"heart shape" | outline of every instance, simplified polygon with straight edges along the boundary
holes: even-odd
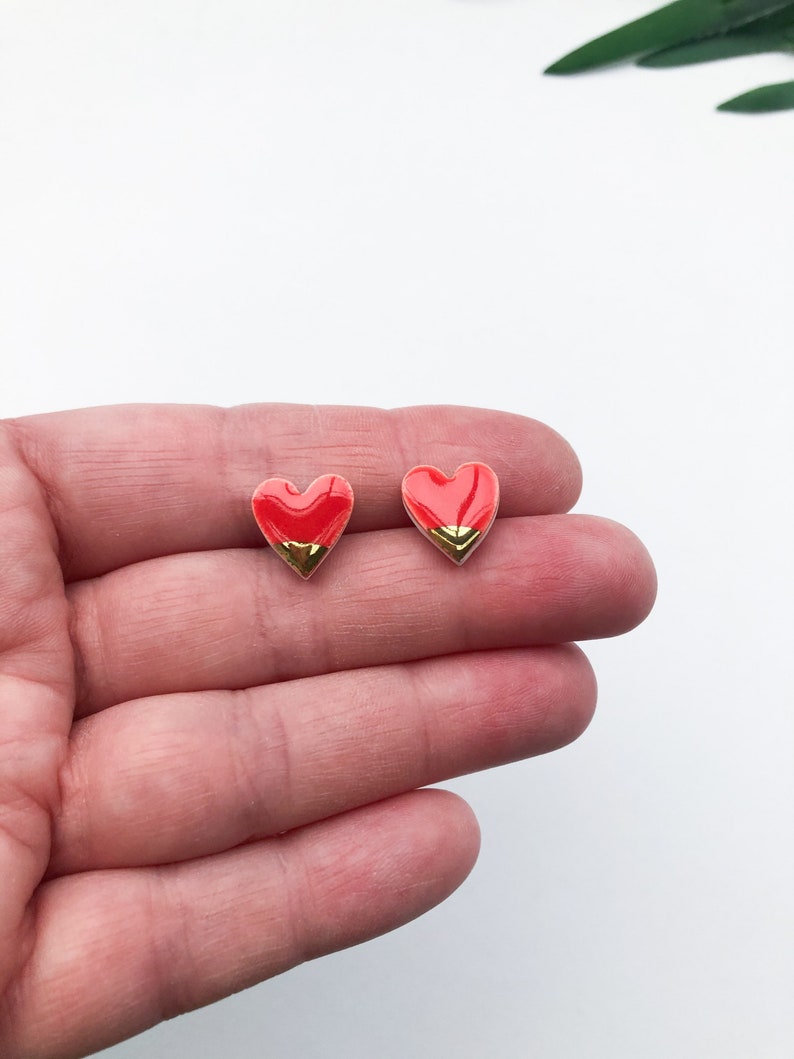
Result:
[[[261,483],[253,494],[252,505],[254,516],[265,538],[278,555],[305,580],[314,572],[343,533],[351,514],[354,500],[351,486],[342,476],[329,474],[318,478],[302,493],[289,481],[279,478],[271,478]]]
[[[450,478],[434,466],[417,466],[406,474],[402,484],[402,496],[407,513],[421,533],[425,536],[456,564],[461,565],[483,541],[496,516],[499,500],[499,485],[497,476],[490,467],[478,461],[462,464]]]

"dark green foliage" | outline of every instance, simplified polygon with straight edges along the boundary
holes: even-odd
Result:
[[[741,34],[737,33],[697,41],[653,53],[640,59],[636,65],[649,68],[666,68],[715,61],[721,59],[773,52],[794,50],[778,36],[755,34]]]
[[[647,67],[660,68],[714,61],[719,59],[770,52],[794,52],[794,6],[789,6],[772,14],[758,19],[737,29],[727,31],[715,36],[690,42],[648,54],[639,59],[637,65]]]
[[[661,68],[706,62],[732,57],[769,52],[794,52],[794,0],[677,0],[670,4],[588,43],[565,56],[550,66],[545,72],[556,75],[578,73],[634,59],[640,66]],[[790,83],[757,89],[728,101],[718,109],[753,113],[794,107]]]
[[[723,103],[716,109],[738,113],[766,113],[783,110],[794,109],[794,80],[760,87],[745,93]]]

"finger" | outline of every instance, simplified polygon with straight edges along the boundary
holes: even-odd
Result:
[[[589,664],[578,648],[569,645],[508,652],[479,653],[349,673],[334,674],[240,692],[202,693],[141,700],[92,716],[76,726],[69,762],[61,777],[62,809],[55,822],[51,863],[52,873],[169,862],[222,851],[249,840],[275,834],[390,796],[455,776],[556,749],[577,737],[588,724],[595,705],[595,683]]]
[[[302,490],[321,473],[334,472],[348,478],[357,496],[350,531],[408,524],[399,496],[402,476],[415,463],[436,463],[449,473],[471,458],[489,463],[500,477],[504,516],[565,511],[576,501],[580,486],[580,467],[570,447],[553,430],[525,417],[484,410],[434,406],[387,411],[377,409],[256,404],[229,410],[184,406],[137,406],[94,409],[21,419],[12,424],[21,449],[48,493],[60,536],[63,565],[68,581],[91,576],[137,561],[161,555],[259,544],[262,539],[251,514],[250,497],[261,480],[276,475],[294,481]]]
[[[171,557],[133,566],[71,588],[73,638],[81,673],[78,716],[130,699],[167,692],[246,687],[328,671],[402,661],[458,651],[588,639],[626,631],[648,614],[655,589],[653,567],[644,548],[626,528],[602,519],[571,515],[499,520],[481,550],[460,570],[411,529],[359,535],[344,541],[310,586],[301,581],[273,554],[242,550]]]
[[[0,1054],[15,1059],[57,1055],[63,1059],[85,1055],[137,1033],[162,1020],[209,1003],[307,960],[363,941],[400,926],[439,903],[461,883],[473,865],[478,849],[478,828],[466,804],[443,791],[422,791],[338,817],[290,834],[179,866],[87,873],[57,880],[43,886],[37,910],[37,946],[15,990],[5,1000],[11,1028],[0,1040]]]

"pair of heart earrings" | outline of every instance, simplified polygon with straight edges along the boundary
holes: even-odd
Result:
[[[254,517],[266,540],[280,557],[305,580],[314,572],[343,533],[352,512],[354,497],[350,484],[340,475],[329,474],[318,478],[302,493],[288,480],[272,477],[259,485],[251,498]],[[407,512],[417,529],[457,565],[461,565],[482,542],[496,516],[499,499],[499,486],[496,474],[485,463],[471,462],[461,465],[451,477],[432,466],[416,466],[406,474],[402,483],[402,498]]]

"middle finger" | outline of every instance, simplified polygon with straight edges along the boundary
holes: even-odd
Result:
[[[268,551],[234,550],[178,555],[143,562],[70,587],[72,621],[80,682],[78,716],[131,699],[164,693],[243,688],[339,670],[401,662],[454,652],[564,642],[613,635],[631,628],[646,614],[654,587],[649,560],[641,543],[623,526],[591,516],[554,515],[498,520],[487,542],[463,569],[454,567],[411,529],[357,534],[341,542],[326,566],[307,585]]]

